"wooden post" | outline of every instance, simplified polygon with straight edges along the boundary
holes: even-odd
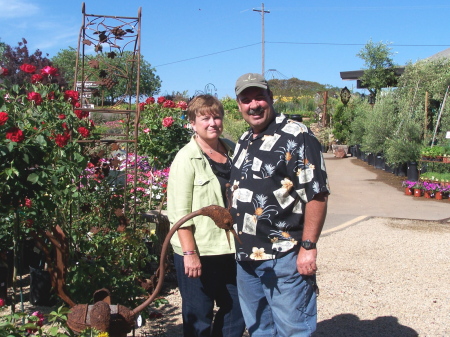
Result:
[[[426,139],[428,126],[428,113],[429,99],[429,95],[428,91],[426,91],[425,96],[425,107],[424,112],[425,116],[424,121],[424,139]]]
[[[323,102],[323,127],[326,127],[327,121],[327,107],[328,93],[326,90],[323,94],[324,101]]]

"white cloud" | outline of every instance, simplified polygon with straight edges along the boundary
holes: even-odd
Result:
[[[35,3],[18,0],[10,1],[12,0],[0,0],[0,18],[14,18],[29,17],[34,15],[39,12],[39,7],[34,4]]]

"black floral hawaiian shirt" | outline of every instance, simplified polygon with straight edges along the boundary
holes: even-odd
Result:
[[[234,220],[234,228],[238,234],[242,244],[236,241],[236,252],[238,261],[275,259],[283,256],[294,249],[299,249],[302,235],[305,205],[318,193],[329,193],[328,181],[320,144],[313,134],[304,124],[288,119],[283,115],[278,115],[266,130],[254,138],[251,130],[243,134],[235,148],[229,189],[230,211]]]

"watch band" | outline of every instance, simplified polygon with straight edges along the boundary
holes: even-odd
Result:
[[[307,250],[316,249],[316,243],[314,243],[309,240],[304,240],[306,241],[301,241],[301,247],[302,247]]]

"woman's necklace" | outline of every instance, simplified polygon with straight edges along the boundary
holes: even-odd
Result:
[[[214,150],[211,148],[209,149],[209,153],[212,154],[213,152],[213,151],[220,153],[219,148],[220,144],[219,140],[217,144],[217,145],[215,150]]]

